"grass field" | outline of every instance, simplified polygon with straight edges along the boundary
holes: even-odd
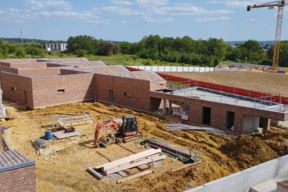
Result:
[[[283,96],[288,97],[288,75],[280,74],[265,73],[257,72],[248,72],[242,71],[244,72],[232,71],[221,71],[215,72],[193,73],[165,73],[165,74],[177,76],[201,81],[219,84],[224,85],[256,91],[267,93],[271,93],[275,95],[279,95]]]
[[[127,55],[119,54],[117,55],[105,56],[85,55],[85,59],[86,58],[90,61],[97,61],[101,60],[102,61],[107,65],[112,65],[135,66],[145,66],[143,65],[150,66],[199,66],[197,65],[192,65],[181,63],[166,62],[157,60],[158,61],[153,61],[149,59],[142,59],[140,58],[136,60],[133,59],[133,55]],[[55,52],[53,52],[52,55],[47,55],[44,57],[49,58],[77,58],[77,56],[75,55],[69,54],[65,54],[60,57],[59,53]],[[31,58],[30,55],[27,55],[26,58]]]

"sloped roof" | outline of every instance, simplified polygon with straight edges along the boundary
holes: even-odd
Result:
[[[114,73],[125,72],[129,72],[125,67],[121,66],[104,66],[102,67],[84,67],[78,68],[75,70],[80,71],[89,72],[105,74],[108,73]]]
[[[84,61],[78,62],[80,61],[73,62],[69,62],[69,61],[67,62],[56,62],[58,63],[51,62],[48,64],[58,64],[62,65],[75,66],[80,67],[89,66],[87,67],[92,66],[90,67],[95,66],[106,66],[100,62],[96,61],[86,62],[88,61],[82,62]]]
[[[153,82],[161,81],[165,81],[165,80],[156,74],[153,73],[149,71],[138,71],[136,72],[119,73],[109,74],[112,75],[122,77],[127,77],[137,79],[149,80]]]
[[[6,171],[19,168],[26,167],[26,166],[35,165],[35,161],[33,161],[28,158],[17,150],[10,150],[12,151],[7,151],[0,153],[0,172]]]

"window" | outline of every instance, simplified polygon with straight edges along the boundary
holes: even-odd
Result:
[[[124,96],[131,97],[132,97],[132,93],[130,93],[124,92]]]
[[[56,92],[61,93],[65,93],[65,90],[64,89],[60,89]]]
[[[16,91],[16,88],[15,87],[11,87],[11,91]]]

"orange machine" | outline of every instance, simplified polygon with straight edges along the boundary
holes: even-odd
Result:
[[[113,120],[113,119],[105,121],[101,123],[98,123],[96,128],[94,146],[97,147],[103,146],[106,147],[112,142],[122,143],[122,142],[126,143],[139,138],[142,137],[142,134],[138,132],[138,127],[136,117],[132,115],[126,115],[121,119],[117,119]],[[107,137],[102,137],[99,139],[100,132],[102,128],[106,128],[104,127],[111,127],[118,133],[114,136],[111,132]]]

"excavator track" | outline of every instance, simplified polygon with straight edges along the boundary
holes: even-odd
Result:
[[[122,143],[127,143],[138,139],[143,137],[142,133],[139,132],[137,135],[125,137],[122,139]]]

